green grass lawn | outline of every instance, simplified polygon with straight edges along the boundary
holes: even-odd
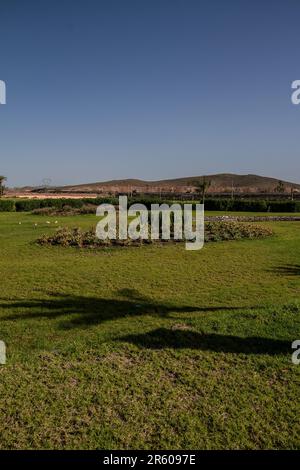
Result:
[[[269,239],[211,243],[199,251],[186,251],[183,244],[104,249],[96,251],[71,248],[37,246],[34,241],[39,235],[53,231],[55,224],[88,227],[96,223],[95,216],[61,217],[41,217],[23,213],[0,213],[0,338],[7,344],[7,364],[0,366],[0,447],[6,449],[36,448],[95,449],[231,449],[300,448],[299,399],[300,367],[291,363],[291,341],[300,338],[300,222],[263,222],[274,229],[274,236]]]

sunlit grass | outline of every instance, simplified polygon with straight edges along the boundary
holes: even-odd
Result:
[[[276,233],[270,239],[213,243],[198,252],[187,252],[182,245],[151,246],[96,250],[38,246],[33,242],[42,234],[49,233],[59,226],[80,226],[87,229],[96,224],[98,219],[91,215],[72,217],[41,217],[23,213],[0,214],[1,283],[0,288],[0,340],[6,341],[8,363],[0,368],[0,404],[1,448],[235,448],[299,448],[299,367],[291,363],[291,342],[300,337],[300,274],[300,222],[263,222]]]

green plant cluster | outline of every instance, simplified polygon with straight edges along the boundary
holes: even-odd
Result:
[[[108,239],[104,241],[96,237],[95,228],[85,231],[78,227],[72,228],[64,227],[58,229],[54,234],[48,235],[44,235],[37,240],[37,244],[44,245],[74,246],[82,248],[87,247],[118,246],[134,246],[156,242],[150,238],[143,240],[133,240],[129,239],[123,240],[118,239],[112,240]],[[273,234],[272,230],[261,225],[250,224],[246,223],[228,222],[214,222],[210,223],[206,223],[205,230],[205,242],[216,241],[251,239],[264,238]],[[178,241],[171,238],[171,240],[156,240],[160,242]]]
[[[249,239],[264,238],[273,234],[272,230],[264,226],[259,224],[255,224],[236,222],[227,221],[225,222],[209,222],[205,224],[205,242],[212,241],[236,240],[245,239]]]

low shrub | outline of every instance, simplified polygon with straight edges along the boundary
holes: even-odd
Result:
[[[60,208],[50,207],[46,207],[35,209],[32,212],[33,215],[57,216],[71,216],[75,215],[96,214],[96,209],[94,205],[83,205],[83,206],[79,208],[75,208],[68,205],[65,205]]]
[[[235,211],[266,212],[268,211],[268,205],[266,201],[264,200],[249,200],[235,199],[231,199],[233,200],[228,200],[227,206],[227,210]]]
[[[44,207],[46,208],[42,208],[34,209],[32,212],[33,215],[41,215],[50,216],[55,215],[56,211],[51,207]]]
[[[228,206],[228,199],[221,199],[213,198],[209,199],[209,198],[205,200],[205,210],[224,211],[226,211]]]
[[[28,199],[26,200],[17,200],[15,204],[17,213],[18,212],[24,212],[31,211],[35,209],[37,209],[41,207],[41,200],[32,199]]]
[[[44,208],[51,208],[49,207],[60,209],[67,206],[74,208],[81,208],[83,205],[83,200],[79,199],[58,199],[52,198],[54,199],[48,198],[50,199],[23,199],[17,200],[15,204],[17,212],[26,212]]]
[[[268,205],[270,213],[271,212],[295,212],[300,209],[300,203],[295,201],[269,201]]]
[[[226,211],[245,211],[264,212],[268,212],[268,202],[264,200],[238,199],[211,198],[205,201],[205,210]]]
[[[7,199],[0,199],[0,212],[11,212],[15,211],[15,204],[13,200]]]
[[[205,225],[205,242],[214,241],[234,240],[247,239],[264,238],[273,234],[272,230],[262,225],[238,222],[229,222],[224,221],[220,222],[207,222]]]
[[[37,243],[41,245],[48,245],[73,246],[82,248],[86,247],[121,246],[137,246],[143,244],[147,244],[155,242],[167,242],[163,240],[154,241],[150,237],[146,240],[133,240],[129,239],[125,240],[101,240],[96,237],[95,229],[84,231],[77,227],[75,228],[59,228],[53,235],[44,235],[37,240]],[[218,241],[264,238],[273,234],[272,230],[260,225],[246,223],[230,222],[209,222],[205,224],[205,242]],[[178,240],[171,240],[169,241],[178,242]]]
[[[77,227],[71,228],[63,227],[65,228],[60,228],[52,235],[44,235],[37,240],[37,243],[41,245],[57,245],[67,247],[67,246],[86,247],[99,247],[104,245],[111,244],[112,240],[107,242],[101,240],[96,237],[95,230],[91,229],[87,231],[83,231],[82,229]]]

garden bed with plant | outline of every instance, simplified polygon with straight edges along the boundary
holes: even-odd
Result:
[[[97,238],[95,228],[85,231],[78,227],[70,228],[68,227],[58,228],[55,233],[50,235],[46,234],[37,239],[37,243],[41,245],[46,245],[73,246],[81,248],[89,247],[92,248],[99,248],[109,246],[139,246],[145,244],[158,243],[179,242],[186,241],[185,239],[179,240],[172,238],[168,240],[161,239],[152,241],[150,236],[146,239],[131,240],[131,239],[122,240],[118,238],[114,240],[102,240]],[[246,223],[230,222],[209,222],[205,224],[205,242],[248,239],[254,239],[263,238],[273,235],[272,230],[264,226]]]

